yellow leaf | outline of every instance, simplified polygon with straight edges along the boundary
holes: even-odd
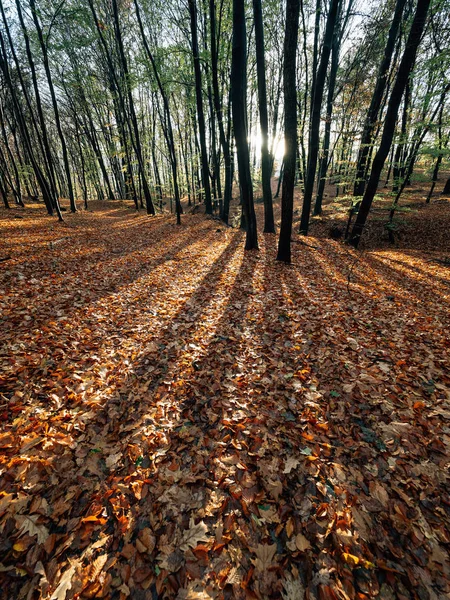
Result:
[[[20,540],[13,545],[13,549],[17,552],[22,552],[26,550],[28,548],[28,544],[23,541],[24,540]]]

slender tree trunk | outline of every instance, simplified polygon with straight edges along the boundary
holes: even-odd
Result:
[[[210,22],[211,52],[211,66],[213,93],[213,99],[218,125],[220,142],[223,154],[225,171],[224,196],[220,218],[228,225],[229,208],[231,200],[232,189],[231,172],[231,160],[229,142],[225,134],[225,129],[223,121],[223,108],[219,89],[218,64],[216,14],[215,7],[215,0],[209,0]]]
[[[262,186],[264,206],[264,233],[275,233],[275,228],[271,187],[271,177],[272,165],[271,158],[269,154],[268,135],[268,117],[265,66],[264,47],[264,33],[261,0],[253,0],[253,8],[255,28],[255,38],[257,70],[259,112],[261,133],[262,140],[261,145]]]
[[[190,21],[192,45],[192,51],[194,64],[195,82],[197,113],[200,141],[202,173],[202,180],[204,191],[205,210],[207,214],[212,214],[212,205],[210,184],[209,175],[209,164],[206,143],[206,131],[203,104],[201,74],[197,26],[197,9],[195,0],[188,0],[190,16]]]
[[[450,195],[450,178],[448,178],[443,190],[442,194],[445,195]]]
[[[244,0],[233,0],[233,35],[232,58],[231,86],[232,102],[233,125],[236,143],[240,186],[242,193],[243,207],[246,223],[246,237],[245,250],[258,249],[256,216],[254,211],[252,180],[251,181],[249,148],[247,139],[246,96],[247,83],[246,70],[246,32]]]
[[[314,187],[319,147],[320,120],[322,101],[326,75],[331,49],[334,31],[336,24],[338,12],[338,8],[341,0],[331,0],[324,36],[322,52],[314,89],[313,104],[311,114],[311,123],[310,144],[308,158],[308,164],[300,227],[300,233],[304,235],[308,233],[312,196]]]
[[[411,92],[410,81],[408,80],[405,90],[402,117],[401,130],[394,158],[393,169],[393,181],[392,192],[397,193],[399,188],[402,184],[401,179],[402,167],[406,144],[408,119],[409,117],[409,109],[411,98]]]
[[[112,0],[112,5],[115,29],[115,34],[124,75],[126,93],[128,98],[128,104],[134,136],[135,146],[134,148],[138,162],[140,179],[142,184],[146,206],[147,214],[154,215],[155,211],[148,182],[146,177],[138,124],[135,109],[130,80],[130,76],[128,68],[128,62],[125,55],[121,31],[117,0]]]
[[[0,169],[0,191],[6,209],[10,209],[10,206],[8,200],[7,193],[7,189],[3,175],[1,171],[1,166]]]
[[[394,215],[401,196],[412,175],[413,169],[420,147],[431,127],[437,115],[444,107],[446,95],[450,89],[450,84],[448,84],[441,94],[439,101],[428,122],[423,128],[417,140],[414,142],[409,159],[406,163],[402,174],[402,178],[400,187],[397,191],[397,193],[390,211],[389,220],[390,225],[393,221]],[[394,243],[392,226],[388,228],[390,241]]]
[[[285,114],[284,134],[285,140],[285,153],[283,163],[281,217],[281,225],[278,246],[277,260],[287,263],[291,263],[291,240],[293,216],[293,202],[297,141],[297,120],[296,67],[296,51],[298,36],[298,30],[301,0],[287,0],[286,9],[286,20],[284,44],[284,92]]]
[[[443,143],[442,134],[442,117],[444,110],[444,105],[443,103],[439,111],[438,130],[438,144],[439,154],[437,158],[434,166],[431,187],[428,193],[426,204],[430,204],[433,193],[439,176],[439,171],[442,161],[443,156],[442,149],[446,148],[449,140],[449,135]]]
[[[380,145],[373,162],[370,176],[350,238],[349,243],[357,249],[377,189],[380,176],[391,146],[399,107],[411,72],[414,65],[418,49],[425,26],[427,14],[431,0],[418,0],[416,10],[402,58],[388,104]]]
[[[331,57],[331,64],[329,78],[327,97],[326,119],[323,146],[322,155],[319,168],[319,176],[317,190],[317,194],[314,209],[314,215],[320,215],[322,212],[322,204],[328,167],[329,157],[329,152],[334,93],[336,84],[336,79],[339,62],[340,39],[336,31],[333,41]]]
[[[53,214],[54,207],[53,207],[51,191],[33,152],[33,145],[31,141],[30,135],[14,85],[12,81],[7,60],[7,54],[2,33],[0,32],[0,45],[1,49],[0,56],[0,68],[3,73],[4,79],[11,95],[14,110],[21,135],[23,140],[39,186],[49,215]],[[58,202],[56,208],[59,221],[63,220]]]
[[[180,199],[178,180],[178,169],[170,110],[169,102],[160,78],[157,66],[147,40],[144,30],[139,7],[137,0],[134,0],[135,8],[142,40],[147,57],[150,61],[163,102],[166,118],[166,126],[164,132],[169,151],[171,162],[175,201],[177,221],[178,226],[181,224],[181,219],[182,209]]]
[[[368,166],[368,160],[371,148],[374,138],[374,132],[386,86],[392,58],[396,42],[406,0],[397,0],[393,18],[389,32],[382,62],[378,71],[377,80],[368,111],[365,122],[358,155],[354,193],[355,196],[363,196],[366,183],[365,176]]]
[[[76,212],[76,206],[72,183],[70,165],[65,137],[61,125],[58,105],[52,77],[49,64],[48,57],[47,46],[43,36],[42,29],[37,14],[35,0],[30,0],[30,7],[38,38],[42,54],[43,64],[50,93],[55,120],[56,127],[62,150],[65,173],[66,180],[68,188],[68,192],[71,212]]]
[[[278,198],[279,196],[280,191],[283,178],[284,168],[284,157],[281,165],[278,179],[277,188],[275,196],[275,198]]]
[[[32,54],[28,32],[24,21],[20,1],[16,0],[16,9],[25,43],[27,58],[30,69],[35,97],[37,114],[39,119],[40,131],[34,117],[34,114],[26,87],[22,79],[20,66],[15,51],[4,14],[2,9],[2,14],[9,40],[12,52],[14,58],[24,94],[36,132],[37,137],[47,168],[48,179],[52,197],[53,207],[58,201],[58,193],[57,193],[53,159],[48,138],[47,128],[43,113],[40,93],[36,73],[34,61]]]

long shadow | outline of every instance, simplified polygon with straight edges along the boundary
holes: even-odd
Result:
[[[379,404],[364,407],[363,393],[358,398],[358,421],[348,421],[354,410],[339,386],[356,373],[358,358],[355,353],[350,369],[333,365],[339,352],[348,353],[330,333],[341,319],[339,335],[356,322],[347,305],[345,286],[318,260],[314,249],[299,246],[293,267],[274,264],[275,239],[267,235],[261,252],[241,255],[242,234],[238,231],[186,300],[181,301],[157,335],[145,332],[142,351],[133,360],[128,377],[117,377],[112,386],[72,432],[70,438],[46,451],[33,449],[23,452],[33,465],[41,461],[41,466],[28,472],[24,481],[35,485],[33,477],[40,475],[40,487],[26,488],[16,473],[16,462],[3,472],[1,483],[6,492],[23,493],[33,488],[56,510],[45,522],[54,536],[52,549],[32,548],[50,574],[51,556],[75,560],[90,543],[109,536],[100,553],[109,553],[117,561],[110,568],[111,579],[123,578],[130,567],[137,577],[127,581],[133,598],[175,598],[192,580],[213,588],[220,572],[224,598],[242,595],[241,583],[247,587],[249,596],[281,598],[278,569],[255,575],[249,557],[259,545],[275,545],[284,563],[296,565],[310,591],[320,598],[316,574],[327,565],[327,550],[341,557],[343,550],[362,559],[385,558],[386,551],[366,539],[358,524],[352,527],[361,537],[342,538],[343,525],[357,497],[368,503],[376,476],[361,475],[364,465],[379,469],[377,477],[388,483],[391,467],[376,444],[374,419],[387,420]],[[285,550],[290,538],[282,526],[288,518],[296,533],[321,541],[322,557]],[[187,531],[199,524],[199,519],[217,532],[214,540],[187,543]],[[39,579],[26,561],[18,562],[9,539],[5,541],[3,564],[28,569],[37,583]],[[24,583],[6,572],[4,589],[17,598]],[[376,301],[362,293],[354,303],[376,310]],[[370,583],[375,572],[360,566],[358,573]],[[282,476],[288,457],[300,463]],[[416,461],[426,456],[426,449],[411,450]],[[107,596],[114,600],[121,592],[110,587]],[[389,349],[388,340],[376,348],[379,353]],[[373,344],[378,334],[370,331],[367,342]],[[366,436],[356,451],[352,442]],[[394,554],[392,569],[402,568]],[[333,389],[321,385],[325,379],[332,381]],[[360,322],[358,332],[366,331]]]
[[[450,287],[450,280],[437,274],[433,271],[425,268],[414,265],[407,261],[399,258],[393,258],[390,254],[386,260],[386,266],[388,267],[393,264],[392,268],[401,272],[403,271],[412,279],[416,279],[419,284],[426,285],[424,284],[432,285],[436,282],[439,287],[444,289]],[[383,256],[377,253],[377,259],[383,261]],[[433,266],[438,267],[437,262]],[[413,254],[412,258],[416,258]]]
[[[447,287],[438,282],[433,285],[431,282],[427,282],[424,277],[420,279],[391,264],[392,261],[386,262],[372,254],[367,260],[377,273],[381,274],[380,278],[394,286],[400,291],[400,295],[406,294],[415,300],[416,304],[422,307],[423,314],[429,314],[429,303],[431,302],[438,309],[440,303],[449,304],[450,298]]]
[[[177,260],[177,255],[185,251],[199,239],[192,237],[192,229],[174,231],[175,243],[170,243],[171,238],[164,238],[156,245],[148,244],[156,257],[149,260],[143,254],[141,262],[136,261],[130,266],[126,254],[97,265],[87,261],[84,266],[85,270],[83,274],[78,274],[74,269],[73,274],[79,287],[72,292],[87,290],[88,294],[81,295],[77,300],[82,300],[81,306],[75,302],[76,296],[67,298],[67,294],[48,295],[48,290],[52,285],[52,277],[48,276],[41,284],[46,286],[46,295],[40,293],[40,286],[36,286],[35,298],[31,297],[29,303],[33,310],[33,320],[24,322],[22,313],[16,313],[11,306],[11,314],[4,325],[14,332],[15,343],[20,343],[23,336],[24,343],[28,343],[30,327],[48,330],[48,322],[54,322],[56,326],[55,319],[62,315],[65,322],[70,323],[81,318],[84,322],[88,321],[87,327],[95,326],[92,318],[86,318],[91,304],[104,302],[106,298],[114,296],[130,286],[136,281],[146,276],[169,261]],[[38,377],[42,371],[42,361],[54,361],[53,356],[43,357],[40,352],[36,356],[37,363],[29,362],[23,375],[27,378]],[[17,387],[16,374],[11,372],[3,384],[4,392]],[[207,231],[203,241],[208,244],[217,235],[214,230]],[[79,369],[79,362],[66,365],[67,375]],[[103,273],[105,268],[109,275],[106,283],[103,278],[96,279],[96,272]],[[61,277],[70,278],[64,267]],[[55,335],[59,333],[60,328],[56,327]],[[49,341],[53,333],[47,333]],[[88,339],[91,349],[93,340]],[[139,248],[135,253],[140,253],[143,248]],[[46,365],[44,371],[49,372]],[[167,252],[161,251],[167,247]],[[82,285],[84,279],[87,285]],[[65,259],[62,264],[67,265]],[[112,330],[116,326],[112,323]],[[55,368],[60,368],[56,363]]]
[[[67,557],[80,555],[79,537],[67,544],[67,527],[60,523],[64,514],[64,523],[69,519],[80,524],[82,518],[96,514],[97,509],[103,510],[110,520],[105,533],[111,532],[117,528],[117,520],[123,513],[123,508],[116,512],[115,500],[134,506],[133,512],[146,518],[149,500],[156,502],[158,497],[156,487],[147,497],[145,502],[136,504],[136,497],[126,498],[120,491],[120,485],[130,486],[135,481],[139,480],[142,489],[143,480],[151,481],[153,471],[144,462],[145,472],[141,469],[131,477],[137,466],[133,452],[133,448],[137,430],[151,418],[163,402],[159,388],[164,386],[170,368],[185,352],[185,348],[173,344],[174,326],[185,327],[185,336],[193,336],[199,320],[208,306],[214,303],[214,291],[221,281],[233,256],[242,240],[242,235],[238,231],[199,283],[196,290],[179,308],[168,324],[151,343],[152,351],[144,350],[133,365],[132,374],[122,381],[115,381],[116,392],[103,400],[101,410],[91,410],[85,421],[79,421],[79,430],[72,433],[72,450],[66,449],[49,459],[49,452],[32,450],[26,454],[33,460],[42,462],[40,492],[52,506],[63,501],[67,490],[72,490],[72,500],[66,504],[54,519],[50,517],[50,530],[55,537],[54,542],[56,556],[63,552]],[[147,464],[153,447],[165,450],[165,415],[160,413],[152,435],[138,452],[145,453]],[[24,482],[15,478],[15,462],[2,474],[1,489],[8,493],[20,493]],[[107,455],[99,454],[99,446],[106,451],[110,445],[123,450],[123,467],[109,472]],[[4,587],[12,597],[19,592],[22,584],[6,574]],[[14,560],[12,542],[6,540],[4,561]],[[123,529],[119,523],[118,530],[122,532],[117,538],[110,540],[113,545],[123,546]],[[144,373],[148,384],[145,393],[139,390]],[[42,547],[39,553],[47,568],[49,559]],[[77,473],[77,482],[74,486],[73,472]],[[138,535],[138,529],[133,532],[133,539]],[[53,483],[56,474],[59,482]]]
[[[429,495],[444,514],[446,510],[442,497],[446,495],[444,471],[440,470],[440,479],[423,478],[420,489],[405,482],[404,473],[419,464],[428,465],[437,460],[435,451],[420,442],[430,436],[438,438],[442,435],[442,422],[434,422],[432,431],[413,414],[412,405],[419,398],[429,405],[427,391],[408,380],[396,362],[412,365],[409,351],[396,336],[397,352],[393,355],[392,340],[387,329],[385,340],[369,324],[385,317],[377,301],[372,298],[370,289],[349,299],[345,292],[345,286],[324,267],[323,257],[317,262],[317,251],[301,248],[294,258],[296,267],[283,270],[283,280],[293,299],[298,297],[298,288],[302,286],[305,265],[314,265],[316,282],[324,273],[322,294],[319,302],[312,302],[306,318],[309,322],[310,340],[309,361],[312,366],[311,380],[319,393],[314,401],[315,407],[308,421],[306,433],[312,436],[309,445],[314,446],[313,438],[321,442],[319,457],[314,463],[316,470],[302,489],[312,502],[307,530],[314,535],[314,507],[326,503],[354,516],[352,537],[347,539],[350,554],[384,565],[388,564],[395,569],[395,576],[391,578],[391,585],[410,588],[411,582],[399,558],[398,547],[402,547],[402,557],[415,561],[415,549],[408,537],[399,534],[395,520],[387,509],[387,502],[404,507],[406,497],[409,506],[422,511],[431,526],[439,527],[434,516],[421,505],[421,494]],[[403,465],[389,467],[402,444],[395,434],[388,445],[384,434],[393,421],[415,424],[406,443],[409,450]],[[386,581],[386,570],[365,570],[366,585],[378,590]],[[342,548],[342,538],[328,530],[326,548],[330,555],[338,556]],[[327,487],[334,472],[337,478],[339,493]],[[413,385],[416,395],[413,400],[402,389],[405,384]],[[423,331],[416,331],[417,347],[423,346]],[[425,594],[424,585],[417,579],[416,586]],[[316,426],[321,420],[327,427],[318,431]],[[414,315],[416,307],[407,307]],[[355,387],[351,390],[345,389],[350,383]],[[411,335],[406,325],[404,335]],[[334,268],[339,265],[332,256]]]

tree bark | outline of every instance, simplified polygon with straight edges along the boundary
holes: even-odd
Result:
[[[264,48],[264,33],[261,0],[253,0],[253,8],[255,28],[255,39],[257,71],[259,113],[261,133],[261,154],[262,186],[264,206],[264,233],[275,233],[275,229],[271,185],[271,180],[272,162],[269,154],[268,137],[268,116]]]
[[[354,185],[354,196],[363,196],[366,183],[365,178],[365,174],[367,170],[371,144],[373,143],[375,127],[381,107],[383,96],[385,91],[392,58],[406,0],[397,0],[393,18],[389,32],[382,62],[379,69],[376,83],[369,108],[366,117],[358,155],[355,184]]]
[[[427,14],[431,0],[418,0],[416,10],[402,58],[388,104],[380,145],[373,162],[370,176],[367,186],[349,241],[352,246],[358,247],[373,200],[376,193],[380,176],[391,146],[400,103],[416,58],[417,52],[425,26]]]
[[[202,180],[204,191],[204,195],[205,209],[207,214],[212,214],[212,205],[209,172],[209,164],[206,143],[206,132],[202,92],[202,82],[200,64],[199,48],[198,43],[197,20],[197,9],[195,0],[188,0],[190,19],[192,50],[194,65],[196,100],[198,124],[200,143],[202,171]]]
[[[295,177],[297,141],[297,118],[296,69],[296,51],[298,36],[298,29],[301,0],[287,0],[286,9],[286,21],[284,45],[284,93],[285,115],[284,135],[285,139],[285,153],[280,178],[282,177],[281,225],[279,237],[277,260],[287,263],[291,263],[291,240],[293,216],[293,200]]]
[[[242,195],[243,212],[246,220],[246,237],[245,250],[258,249],[256,216],[254,211],[252,180],[251,181],[249,148],[247,137],[246,98],[247,79],[246,74],[246,32],[244,0],[233,0],[233,35],[232,56],[231,87],[233,124],[238,162],[239,179]]]
[[[331,0],[331,3],[327,19],[320,62],[315,83],[312,109],[311,114],[311,128],[307,170],[303,203],[300,227],[300,233],[305,236],[308,232],[312,197],[316,172],[319,147],[320,123],[321,108],[326,75],[331,49],[334,31],[336,24],[339,4],[342,0]]]

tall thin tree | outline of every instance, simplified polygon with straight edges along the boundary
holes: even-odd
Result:
[[[244,0],[233,0],[233,34],[232,55],[231,90],[233,124],[238,162],[239,179],[242,196],[243,211],[246,223],[246,237],[245,250],[258,249],[256,215],[254,210],[253,191],[250,168],[250,162],[247,125],[246,104],[247,75],[246,62],[247,62],[245,8]]]
[[[298,29],[301,0],[287,0],[286,9],[286,22],[284,44],[284,94],[285,116],[284,134],[285,142],[285,153],[283,163],[281,213],[281,225],[279,237],[277,260],[289,263],[291,262],[291,241],[293,214],[293,200],[295,177],[297,142],[297,105],[296,82],[296,52],[298,36]]]
[[[380,146],[374,158],[369,179],[349,241],[352,246],[358,247],[374,197],[376,193],[381,173],[392,143],[399,107],[412,70],[425,26],[427,15],[431,0],[418,0],[414,17],[388,104]]]
[[[201,161],[202,183],[203,183],[205,208],[207,214],[212,214],[212,206],[211,191],[209,175],[209,165],[206,141],[206,129],[203,104],[202,83],[198,38],[197,13],[197,8],[195,0],[188,0],[190,19],[191,37],[192,51],[194,66],[197,114],[198,126],[200,139]]]
[[[271,184],[272,161],[269,153],[268,134],[268,116],[265,67],[264,44],[264,33],[263,18],[261,0],[253,0],[253,7],[255,30],[255,37],[258,91],[258,103],[261,133],[261,157],[262,187],[264,206],[264,233],[275,233],[275,228],[272,197]]]
[[[320,120],[325,81],[329,59],[331,51],[334,32],[336,25],[339,5],[342,0],[331,0],[330,8],[328,13],[321,56],[313,90],[313,100],[311,114],[311,123],[309,143],[308,163],[300,227],[300,234],[307,235],[309,226],[312,196],[314,187],[319,149]]]

